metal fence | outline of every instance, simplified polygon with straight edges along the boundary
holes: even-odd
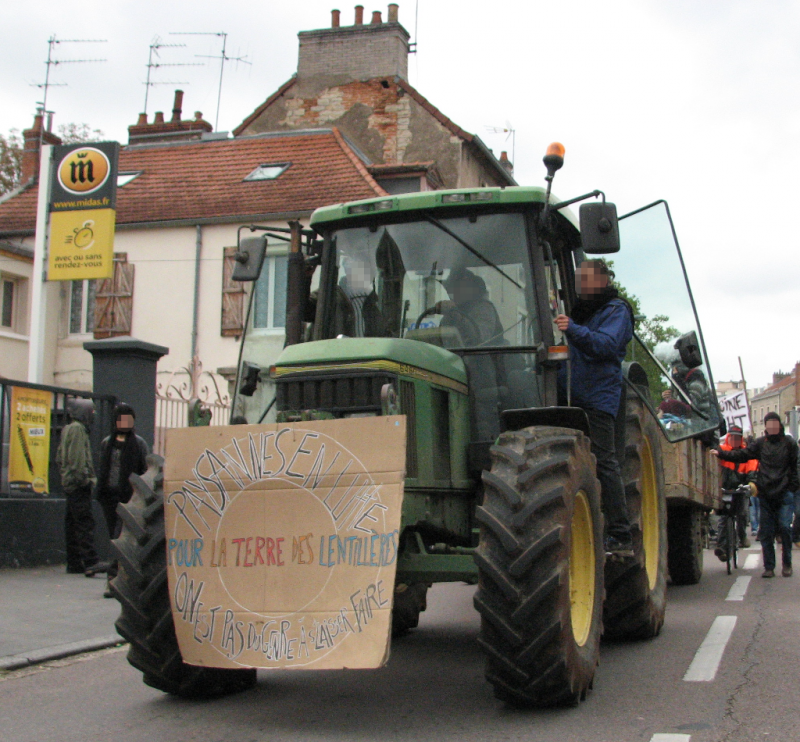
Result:
[[[210,372],[203,371],[199,362],[194,366],[181,368],[176,371],[162,371],[157,374],[154,444],[154,452],[160,455],[165,455],[167,429],[201,425],[224,425],[229,423],[231,404],[230,396],[225,389],[226,382],[220,377]]]
[[[0,451],[0,497],[34,498],[63,496],[59,472],[55,460],[63,428],[68,424],[69,420],[66,409],[68,401],[75,398],[92,399],[95,404],[95,421],[90,430],[90,436],[96,469],[98,464],[97,459],[102,439],[110,433],[114,407],[117,401],[116,397],[109,395],[100,395],[78,390],[6,379],[0,379],[0,440],[2,444]],[[17,423],[11,405],[12,388],[38,390],[52,393],[52,401],[50,407],[50,431],[49,464],[46,481],[40,491],[23,482],[9,482],[9,459],[11,447],[10,441]]]

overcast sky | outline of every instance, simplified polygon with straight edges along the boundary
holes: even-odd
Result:
[[[793,0],[563,0],[555,4],[520,0],[418,0],[417,54],[410,58],[410,83],[460,126],[481,136],[497,154],[513,142],[486,129],[510,124],[516,130],[515,175],[524,186],[543,183],[542,155],[550,140],[566,145],[566,163],[553,188],[562,198],[601,188],[622,213],[663,197],[670,203],[702,322],[715,379],[739,378],[737,356],[741,354],[749,387],[767,384],[774,370],[790,370],[800,357],[798,283],[800,251],[794,229],[800,154],[800,2]],[[175,87],[185,89],[184,118],[197,110],[214,123],[219,79],[219,61],[196,55],[220,56],[222,38],[214,35],[172,36],[171,32],[227,32],[227,55],[246,57],[249,64],[229,62],[225,67],[218,129],[231,130],[297,69],[297,31],[330,26],[330,9],[340,7],[343,26],[353,23],[353,7],[330,0],[219,0],[41,1],[36,3],[6,2],[3,7],[0,131],[28,128],[43,91],[31,86],[44,81],[48,39],[107,39],[107,43],[58,43],[53,53],[56,60],[107,58],[107,62],[54,65],[50,81],[68,85],[49,90],[48,108],[55,112],[55,124],[85,123],[124,143],[144,104],[147,55],[154,40],[187,46],[160,49],[160,63],[201,63],[205,65],[152,69],[153,82],[181,82],[150,87],[148,114],[160,109],[169,118]],[[416,0],[400,0],[400,20],[414,38]],[[378,9],[386,19],[386,4],[365,3],[365,18]]]

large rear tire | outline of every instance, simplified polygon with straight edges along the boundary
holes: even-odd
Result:
[[[111,582],[111,591],[121,604],[122,612],[115,625],[118,633],[129,642],[128,662],[142,673],[145,684],[165,692],[184,697],[213,697],[240,691],[253,686],[256,681],[256,669],[235,670],[192,666],[182,661],[175,633],[168,591],[164,521],[163,458],[151,454],[148,458],[149,470],[142,476],[132,475],[133,494],[128,504],[120,504],[117,511],[123,525],[120,537],[112,542],[120,567],[118,575]]]
[[[484,502],[476,511],[480,527],[480,543],[475,557],[479,572],[479,588],[473,601],[482,618],[479,642],[486,653],[486,675],[497,697],[517,707],[542,707],[577,704],[590,690],[598,661],[602,621],[603,583],[603,524],[600,505],[600,491],[589,441],[581,432],[565,428],[533,427],[520,431],[503,433],[491,451],[493,468],[483,474]]]
[[[702,577],[703,565],[703,552],[705,539],[703,526],[704,512],[700,507],[677,505],[668,508],[667,526],[668,530],[668,570],[673,585],[688,585],[697,584]]]
[[[604,609],[605,636],[614,639],[647,639],[658,635],[663,625],[666,606],[667,547],[666,502],[658,424],[636,395],[630,391],[627,398],[626,433],[626,454],[622,469],[635,558],[621,561],[608,559],[605,572],[606,598]]]

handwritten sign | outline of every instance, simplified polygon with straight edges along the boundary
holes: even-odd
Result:
[[[745,433],[753,429],[749,418],[748,411],[747,402],[744,389],[740,391],[727,395],[719,400],[720,408],[728,426],[736,425],[742,428]]]
[[[177,429],[168,432],[165,477],[165,505],[168,581],[176,633],[184,661],[195,666],[230,667],[338,669],[380,667],[388,660],[392,599],[399,543],[405,460],[405,416],[392,416],[267,425]]]

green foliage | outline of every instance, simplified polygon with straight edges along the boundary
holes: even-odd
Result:
[[[64,144],[74,144],[88,142],[102,141],[105,135],[100,129],[90,129],[89,125],[85,123],[80,124],[72,123],[63,124],[58,127],[58,135]]]
[[[7,136],[0,134],[0,195],[3,195],[18,186],[20,181],[23,144],[22,140],[17,129],[12,129]]]

